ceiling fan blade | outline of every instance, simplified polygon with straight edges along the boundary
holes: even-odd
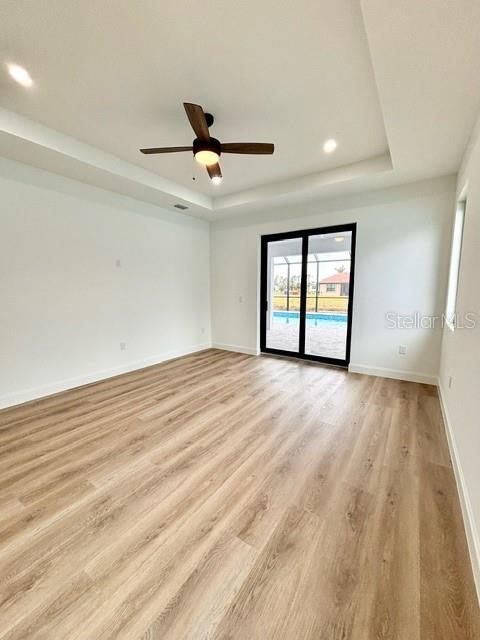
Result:
[[[189,103],[184,103],[185,110],[190,123],[198,139],[202,141],[209,141],[210,136],[206,119],[203,109],[200,105]]]
[[[222,153],[249,154],[274,154],[274,144],[266,143],[221,143],[221,149]]]
[[[183,146],[181,147],[171,147],[155,148],[139,149],[144,154],[153,154],[170,153],[177,152],[192,151],[194,147],[190,146]]]
[[[211,165],[207,165],[206,168],[209,175],[210,179],[212,179],[216,177],[222,178],[222,174],[219,163],[218,163]]]

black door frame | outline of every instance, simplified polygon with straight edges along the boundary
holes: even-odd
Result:
[[[260,351],[265,353],[288,356],[316,361],[339,366],[347,367],[350,361],[351,335],[353,312],[353,305],[355,270],[356,234],[356,222],[346,224],[274,234],[265,235],[261,236],[261,272],[260,295]],[[306,286],[307,282],[308,236],[329,233],[347,232],[351,232],[351,263],[349,297],[347,315],[346,359],[339,359],[307,354],[305,352],[306,300],[307,296]],[[268,310],[267,283],[268,242],[299,238],[302,240],[302,271],[300,295],[299,342],[299,352],[267,348],[266,343],[266,314]]]

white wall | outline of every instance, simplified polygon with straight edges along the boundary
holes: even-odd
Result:
[[[0,406],[7,406],[202,348],[210,344],[209,224],[175,212],[171,212],[0,158]],[[120,342],[126,343],[126,350],[120,350]]]
[[[444,309],[445,291],[456,179],[451,176],[327,202],[320,202],[280,208],[214,223],[211,230],[211,272],[213,343],[218,346],[256,353],[258,348],[259,238],[264,234],[353,222],[357,222],[357,251],[351,357],[352,369],[436,383],[438,373],[441,341],[441,325],[437,329],[395,330],[387,328],[385,314],[390,311],[407,314],[441,315]],[[399,344],[407,345],[407,355],[398,355]]]
[[[457,186],[457,197],[467,194],[467,205],[465,219],[456,310],[461,318],[467,313],[476,313],[476,326],[472,329],[456,329],[453,333],[447,326],[444,330],[440,377],[440,389],[449,430],[451,448],[456,470],[458,484],[478,591],[480,597],[480,413],[480,200],[480,121],[473,136],[460,170]],[[450,376],[453,381],[449,389]]]

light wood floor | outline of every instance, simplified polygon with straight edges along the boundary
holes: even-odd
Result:
[[[0,412],[0,639],[119,639],[366,640],[455,640],[480,638],[479,617],[457,494],[434,387],[360,375],[306,363],[211,350],[29,404]]]

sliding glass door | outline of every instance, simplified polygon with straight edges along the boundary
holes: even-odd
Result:
[[[293,238],[267,242],[267,264],[269,285],[268,289],[270,298],[268,306],[270,311],[267,316],[266,348],[298,353],[299,349],[300,329],[299,316],[301,297],[302,253],[302,238]]]
[[[261,348],[263,352],[296,356],[345,366],[349,364],[355,253],[355,224],[345,225],[266,236],[262,236],[261,275]]]

